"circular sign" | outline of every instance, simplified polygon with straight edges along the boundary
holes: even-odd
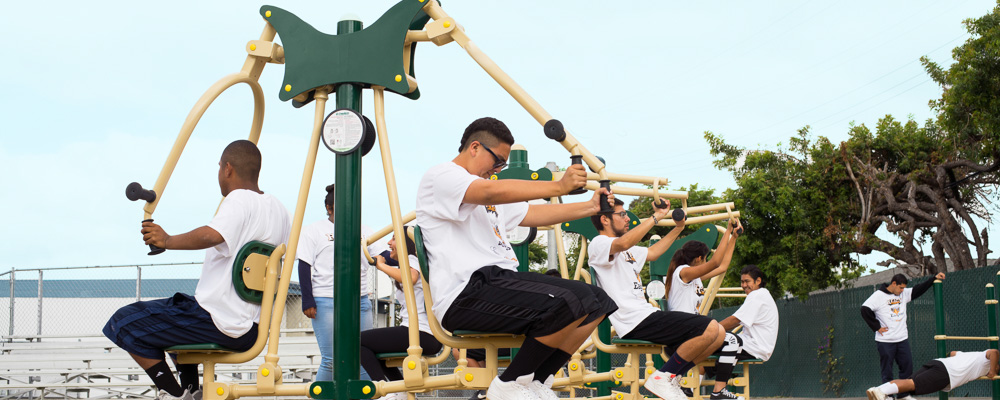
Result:
[[[353,110],[349,109],[337,109],[330,113],[324,120],[321,130],[322,141],[327,148],[337,154],[348,154],[357,150],[365,135],[366,125],[362,115]]]
[[[665,285],[662,281],[656,280],[651,280],[648,284],[646,288],[646,292],[647,296],[651,299],[661,299],[666,294]]]
[[[531,227],[523,227],[520,226],[508,232],[507,236],[509,243],[513,246],[518,246],[529,243],[534,240],[537,234],[537,228]]]

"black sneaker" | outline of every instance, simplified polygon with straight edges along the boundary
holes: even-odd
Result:
[[[682,387],[682,391],[687,398],[693,398],[694,396],[692,388]]]
[[[478,390],[468,399],[471,400],[481,400],[486,399],[486,392],[483,390]]]
[[[717,392],[712,392],[710,396],[710,400],[744,400],[743,396],[737,396],[732,393],[725,388],[723,388],[720,392],[716,393]]]

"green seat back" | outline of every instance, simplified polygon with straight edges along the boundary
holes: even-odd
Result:
[[[617,345],[622,345],[626,346],[629,345],[660,345],[653,342],[643,340],[631,339],[613,338],[611,341],[612,344]]]
[[[719,232],[716,224],[706,224],[699,227],[692,233],[684,237],[678,239],[655,261],[650,262],[650,273],[651,279],[658,279],[667,276],[669,272],[670,261],[674,254],[688,241],[700,241],[704,243],[712,250],[719,238]]]
[[[420,270],[425,280],[429,281],[430,277],[427,258],[427,254],[424,243],[421,228],[418,226],[414,226],[413,230],[414,235],[413,239],[416,247],[416,255],[418,259]]]
[[[260,241],[251,241],[244,245],[237,254],[232,269],[232,278],[234,287],[239,297],[245,301],[261,305],[263,297],[263,292],[258,290],[249,289],[243,279],[243,269],[245,260],[252,254],[261,254],[269,257],[276,247]]]

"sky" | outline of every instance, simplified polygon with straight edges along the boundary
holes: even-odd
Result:
[[[702,133],[709,130],[742,147],[775,149],[807,124],[814,137],[845,141],[851,123],[872,126],[886,114],[923,121],[934,116],[927,102],[940,97],[941,89],[925,73],[918,59],[924,55],[944,66],[951,65],[951,49],[969,38],[961,21],[986,14],[997,4],[990,1],[770,1],[490,2],[454,0],[442,4],[473,41],[589,149],[606,160],[610,172],[668,177],[672,189],[697,183],[720,191],[735,186],[729,173],[715,169]],[[243,66],[246,42],[257,39],[264,26],[257,2],[233,1],[111,2],[16,2],[5,5],[0,21],[8,59],[0,69],[0,206],[5,212],[0,237],[7,251],[0,264],[0,273],[13,269],[196,262],[203,258],[203,252],[171,251],[151,258],[139,232],[143,205],[126,200],[124,187],[133,180],[152,188],[190,108],[211,84]],[[455,43],[439,47],[426,42],[418,45],[415,68],[422,97],[416,101],[387,93],[387,126],[403,212],[414,209],[417,180],[427,168],[455,157],[464,126],[478,117],[493,116],[505,122],[528,151],[532,169],[551,161],[567,166],[568,154]],[[221,198],[216,177],[219,153],[230,141],[248,137],[253,104],[247,85],[237,85],[218,98],[199,123],[152,216],[169,233],[181,233],[209,222]],[[285,68],[270,63],[260,79],[266,100],[263,132],[259,144],[264,158],[260,186],[294,211],[312,124],[313,105],[297,109],[277,98]],[[395,1],[294,1],[269,3],[292,12],[321,31],[335,34],[337,21],[347,16],[371,25]],[[362,222],[377,229],[391,222],[378,146],[364,158]],[[324,218],[324,186],[334,181],[334,155],[321,146],[305,215],[305,224]],[[144,270],[143,277],[197,277],[197,268],[169,266]],[[111,274],[87,270],[45,276],[132,278],[127,268]],[[363,113],[373,118],[372,91],[363,92]],[[885,256],[862,257],[871,266]],[[990,225],[991,237],[998,237],[997,225]]]

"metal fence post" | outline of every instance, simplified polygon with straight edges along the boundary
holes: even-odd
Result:
[[[137,266],[136,290],[136,300],[137,302],[141,301],[141,270],[142,270],[141,266]]]
[[[16,270],[13,268],[11,268],[10,277],[10,289],[9,293],[10,297],[9,306],[10,310],[9,317],[9,335],[13,336],[14,332],[15,291],[15,276]]]
[[[995,289],[994,285],[991,283],[986,284],[987,299],[985,302],[987,311],[988,331],[988,336],[997,336],[997,328],[996,324],[997,320],[997,303]],[[993,400],[998,400],[998,389],[1000,389],[1000,381],[991,380],[992,396]],[[998,349],[998,342],[990,340],[988,346],[992,349]]]
[[[946,335],[945,330],[945,323],[943,297],[943,284],[941,280],[935,280],[933,284],[935,305],[936,335]],[[937,351],[939,359],[947,356],[946,351],[946,344],[944,340],[937,340]],[[948,400],[948,393],[941,391],[939,395],[939,400]]]
[[[43,271],[39,269],[38,274],[39,274],[38,279],[37,290],[38,306],[37,329],[37,334],[40,335],[42,334],[42,326],[43,304]]]

